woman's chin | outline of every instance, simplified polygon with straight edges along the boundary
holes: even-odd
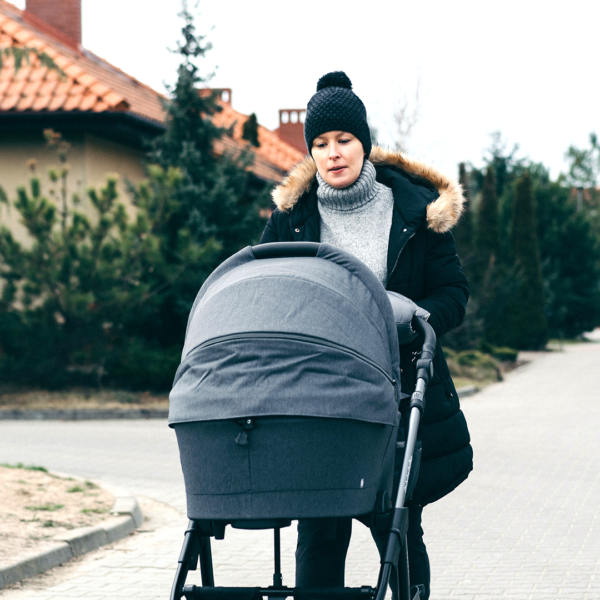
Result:
[[[353,178],[348,176],[348,174],[344,174],[344,176],[338,176],[328,177],[325,181],[332,187],[338,189],[343,189],[348,187],[354,183],[357,178]]]

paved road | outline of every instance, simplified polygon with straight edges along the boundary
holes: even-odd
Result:
[[[600,343],[567,346],[563,352],[545,353],[498,384],[463,402],[473,439],[477,466],[468,481],[448,497],[427,508],[424,514],[426,537],[433,567],[432,600],[459,598],[463,600],[489,600],[503,598],[518,600],[600,600],[600,349]],[[68,598],[73,597],[167,599],[185,523],[183,490],[174,435],[162,422],[152,421],[122,422],[0,422],[0,462],[40,463],[49,468],[105,481],[164,504],[148,503],[149,520],[146,530],[108,549],[103,549],[17,589],[3,591],[7,600]],[[270,581],[271,543],[268,533],[230,532],[225,541],[215,544],[216,584],[258,585]],[[367,530],[357,523],[348,561],[348,585],[374,583],[378,560]],[[284,582],[293,582],[294,527],[283,531]]]

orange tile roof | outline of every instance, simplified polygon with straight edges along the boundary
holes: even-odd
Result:
[[[13,60],[4,59],[0,75],[0,112],[52,112],[56,111],[101,112],[126,112],[156,123],[164,123],[165,115],[162,105],[163,96],[87,50],[75,47],[73,41],[39,19],[5,1],[0,0],[0,47],[15,46],[31,47],[50,56],[67,76],[61,78],[56,71],[47,69],[33,55],[29,65],[25,62],[15,75]],[[290,168],[303,159],[303,154],[280,138],[273,132],[259,125],[258,130],[260,148],[250,147],[255,156],[252,170],[258,177],[278,182]],[[216,152],[237,149],[248,144],[242,137],[242,127],[248,116],[236,111],[228,104],[220,102],[224,110],[214,116],[216,125],[228,128],[234,126],[233,138],[224,137],[215,147]]]
[[[58,73],[41,65],[38,59],[32,56],[30,66],[23,62],[23,67],[15,75],[13,61],[5,59],[0,75],[0,111],[91,111],[95,112],[114,111],[126,111],[144,119],[160,123],[165,122],[160,94],[87,50],[75,47],[60,33],[25,11],[20,10],[4,0],[0,0],[0,47],[15,46],[25,46],[34,48],[49,55],[66,74],[66,79],[61,79]]]
[[[258,127],[258,140],[260,145],[258,148],[248,144],[242,137],[243,124],[249,117],[233,109],[230,104],[217,100],[218,104],[222,107],[222,111],[213,115],[213,121],[217,126],[227,128],[233,127],[233,139],[224,137],[224,145],[232,149],[235,146],[248,146],[255,156],[254,164],[252,168],[256,175],[262,178],[278,181],[296,164],[304,158],[304,154],[278,137],[276,133],[260,125]]]

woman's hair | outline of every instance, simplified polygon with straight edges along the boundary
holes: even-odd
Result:
[[[305,141],[310,155],[314,139],[323,133],[330,131],[344,131],[352,134],[357,137],[362,144],[366,156],[370,156],[371,146],[371,138],[365,106],[360,99],[352,90],[352,83],[346,74],[341,71],[335,71],[327,74],[320,78],[317,85],[317,91],[310,100],[307,107],[304,128]]]

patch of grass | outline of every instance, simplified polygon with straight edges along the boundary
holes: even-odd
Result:
[[[98,489],[98,486],[92,482],[88,480],[86,480],[85,482],[84,480],[84,485],[85,485],[87,489]]]
[[[546,346],[546,350],[551,351],[562,351],[565,346],[571,346],[576,344],[587,343],[595,343],[594,340],[591,340],[585,337],[581,338],[552,339],[551,338],[548,342]]]
[[[27,484],[29,483],[23,480],[17,480],[17,483],[23,484]]]
[[[585,333],[581,334],[581,335],[574,338],[551,338],[548,342],[548,344],[569,345],[577,344],[582,343],[597,343],[592,339],[588,338]]]
[[[68,494],[69,493],[73,493],[84,492],[85,490],[86,489],[78,485],[76,485],[66,490]]]
[[[140,402],[138,395],[130,392],[121,390],[114,391],[114,397],[117,402],[125,404],[139,404]]]
[[[0,466],[7,468],[14,469],[21,469],[33,471],[37,471],[41,472],[48,473],[48,471],[45,467],[32,465],[25,465],[21,462],[14,464],[4,463],[0,463]]]
[[[483,382],[472,379],[465,377],[453,377],[453,381],[456,388],[458,389],[469,386],[474,386],[480,388],[484,386],[488,382]]]
[[[490,355],[499,361],[504,362],[506,361],[511,362],[516,362],[518,357],[518,350],[508,347],[498,347],[484,340],[481,340],[478,349],[484,354],[488,354]]]
[[[41,525],[46,528],[49,527],[54,527],[55,525],[54,521],[50,520],[47,520]]]
[[[88,514],[104,514],[108,512],[108,509],[91,508],[81,509],[81,513]]]
[[[28,510],[37,511],[55,511],[60,509],[65,506],[62,504],[56,504],[51,502],[45,503],[47,504],[36,506],[28,506],[24,507]]]
[[[456,387],[462,387],[462,385],[469,385],[469,383],[457,383],[459,379],[467,380],[471,380],[471,384],[488,383],[492,381],[502,381],[502,371],[500,362],[490,355],[476,350],[466,350],[461,352],[457,352],[444,348],[448,366]]]

